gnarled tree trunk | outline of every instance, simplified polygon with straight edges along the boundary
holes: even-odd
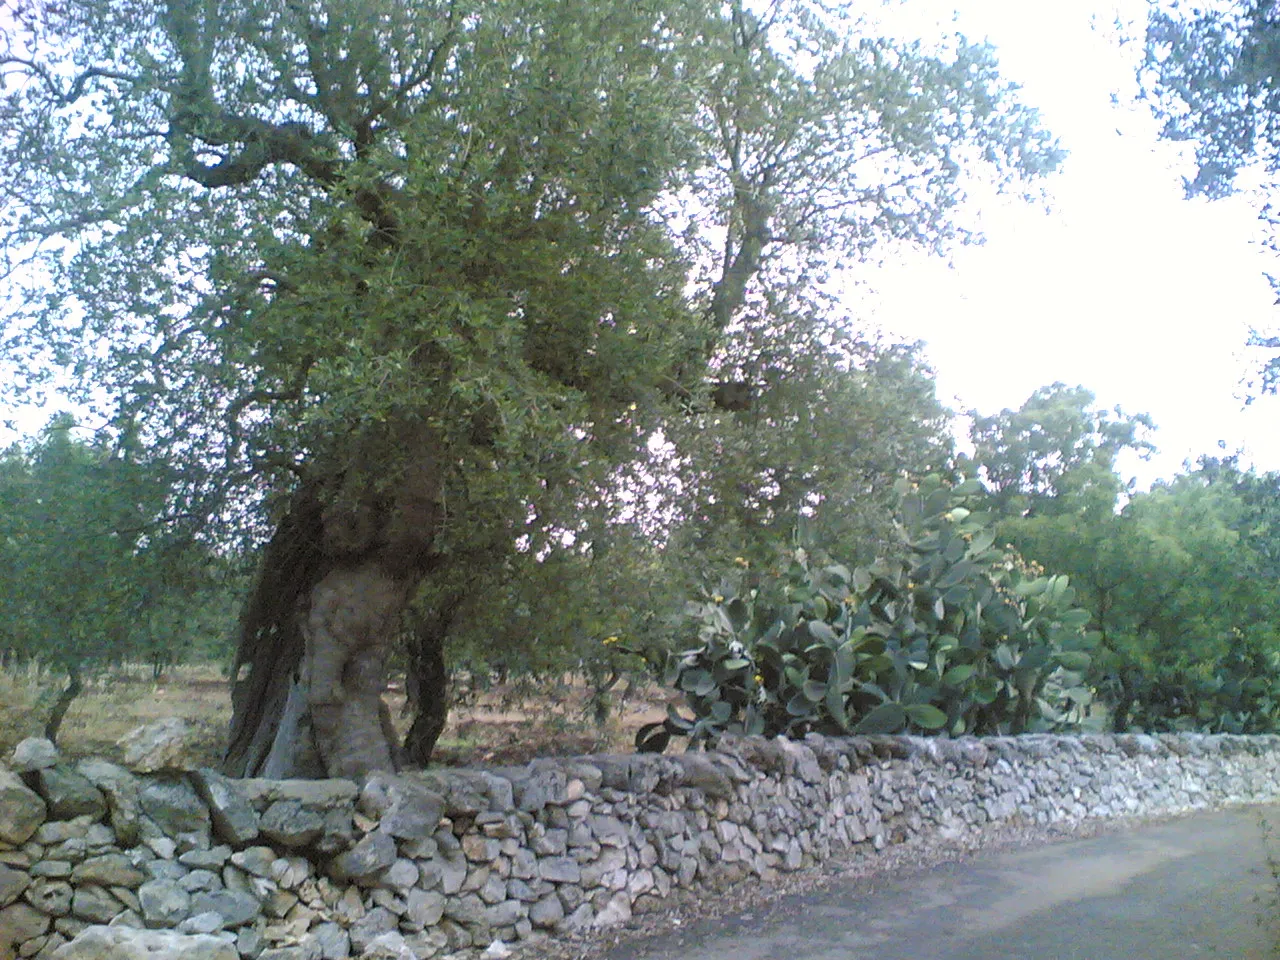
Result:
[[[397,769],[398,746],[382,696],[387,661],[401,633],[401,619],[412,593],[439,560],[430,549],[444,517],[438,503],[439,477],[427,459],[399,478],[391,496],[376,495],[377,486],[342,479],[304,483],[264,552],[259,576],[244,612],[233,680],[233,718],[223,769],[232,776],[361,778],[374,771]]]

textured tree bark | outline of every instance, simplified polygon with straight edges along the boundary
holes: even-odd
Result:
[[[403,472],[392,496],[380,495],[376,485],[358,486],[339,475],[325,482],[304,483],[265,550],[258,579],[245,608],[233,677],[233,716],[223,771],[235,777],[339,777],[359,779],[372,772],[397,770],[399,748],[382,698],[387,660],[401,633],[402,616],[416,587],[439,560],[430,549],[444,517],[439,505],[439,479],[433,460],[424,454],[413,470]]]
[[[82,677],[77,666],[73,664],[68,666],[68,685],[62,692],[55,704],[46,723],[44,732],[45,738],[56,743],[62,722],[70,706],[83,689]]]
[[[302,671],[307,683],[314,740],[329,776],[358,779],[373,771],[396,770],[396,745],[389,741],[383,723],[384,706],[381,697],[385,682],[386,662],[398,637],[401,619],[411,584],[390,574],[377,562],[333,570],[312,590],[302,629],[306,640]]]
[[[424,767],[430,762],[436,744],[446,724],[449,709],[444,641],[461,601],[458,596],[428,616],[418,617],[409,635],[408,652],[407,690],[414,712],[414,718],[404,740],[402,758],[405,766]]]

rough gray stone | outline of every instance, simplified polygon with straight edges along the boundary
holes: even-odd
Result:
[[[71,913],[78,919],[94,923],[108,923],[125,910],[124,905],[112,896],[109,891],[99,886],[85,885],[75,888],[71,906]]]
[[[175,839],[184,834],[209,835],[209,812],[188,780],[174,776],[149,778],[139,791],[138,800],[143,813],[168,837]]]
[[[394,840],[387,834],[376,831],[367,835],[350,850],[333,859],[330,865],[330,873],[335,879],[360,881],[370,879],[393,864],[397,858],[397,852]]]
[[[232,853],[230,847],[222,845],[205,850],[203,849],[191,850],[178,857],[178,861],[185,866],[195,869],[219,869],[226,864]]]
[[[176,882],[171,880],[154,880],[143,884],[138,888],[137,893],[143,915],[148,924],[159,926],[173,926],[190,913],[191,903],[190,894]]]
[[[23,893],[31,882],[28,872],[11,868],[0,862],[0,908],[16,901]]]
[[[251,874],[265,878],[270,877],[275,863],[279,858],[273,849],[267,846],[255,846],[233,853],[230,859],[230,863]]]
[[[185,935],[171,931],[141,930],[117,926],[90,926],[56,951],[56,960],[188,960],[239,960],[239,956],[233,944],[216,937],[203,935]]]
[[[575,860],[564,857],[551,857],[538,860],[538,875],[541,879],[558,882],[578,883],[581,876],[581,868]]]
[[[78,762],[75,767],[76,772],[91,782],[106,798],[110,821],[118,842],[124,846],[135,846],[140,839],[139,822],[141,810],[138,800],[139,783],[136,776],[124,768],[99,758],[89,758]]]
[[[244,846],[257,838],[259,831],[259,815],[234,782],[214,770],[203,768],[194,773],[192,778],[195,789],[209,809],[214,833],[221,840],[236,847]]]
[[[625,825],[615,817],[602,815],[591,815],[588,822],[593,836],[602,846],[626,847],[628,843],[628,831]]]
[[[323,834],[325,825],[324,815],[320,811],[306,806],[295,800],[281,800],[272,803],[261,817],[259,829],[263,836],[287,848],[300,848],[310,845]]]
[[[0,841],[16,846],[25,843],[31,837],[46,818],[47,808],[44,800],[35,792],[29,789],[18,776],[4,767],[0,767]]]
[[[87,859],[73,867],[70,880],[75,884],[87,883],[130,888],[137,888],[146,878],[145,873],[134,865],[127,856],[121,853],[110,853]]]
[[[224,919],[219,913],[208,911],[188,917],[179,923],[177,927],[178,932],[186,934],[215,934],[223,928]]]
[[[198,765],[188,745],[191,732],[190,724],[180,718],[166,718],[155,722],[139,726],[121,738],[117,745],[122,749],[124,764],[129,768],[140,773],[152,773],[164,771],[185,771],[193,769]]]
[[[398,839],[416,840],[430,837],[438,827],[445,805],[445,797],[407,775],[400,776],[375,772],[366,782],[360,794],[359,808],[364,814],[378,820],[382,831]]]
[[[299,886],[312,874],[311,863],[303,857],[291,856],[278,858],[270,864],[268,870],[268,875],[272,881],[282,888],[291,890]]]
[[[444,916],[457,923],[465,925],[474,925],[483,924],[487,918],[486,905],[477,895],[469,893],[449,900],[445,905]]]
[[[0,956],[4,956],[9,948],[15,948],[24,942],[43,935],[48,931],[53,922],[51,917],[26,903],[15,903],[0,909]]]
[[[236,787],[242,796],[257,810],[264,810],[272,803],[283,800],[294,800],[305,806],[320,809],[343,808],[351,810],[359,794],[358,786],[352,781],[340,779],[302,780],[272,780],[250,778],[236,781]]]
[[[236,927],[251,921],[261,914],[261,906],[255,898],[245,893],[225,889],[195,893],[191,899],[191,910],[195,913],[213,912],[221,915],[225,927]]]
[[[362,960],[417,960],[416,956],[398,931],[391,931],[379,935],[366,945],[361,955]]]
[[[606,904],[596,915],[593,922],[593,926],[600,928],[615,926],[629,921],[632,917],[631,902],[626,892],[618,892],[611,897]]]
[[[345,960],[351,955],[351,944],[349,935],[339,924],[329,922],[319,924],[310,930],[304,940],[304,947],[314,949],[322,960]]]
[[[405,919],[425,927],[431,927],[438,923],[443,913],[446,901],[445,896],[437,891],[424,891],[416,888],[409,891],[406,897],[406,908]]]
[[[38,910],[51,916],[65,916],[70,912],[73,895],[73,889],[70,883],[60,880],[38,878],[31,882],[25,893],[24,899]]]
[[[384,934],[398,931],[399,918],[382,907],[375,907],[351,924],[348,930],[352,952],[363,953],[373,941]]]
[[[36,737],[28,737],[17,744],[12,752],[9,766],[15,773],[28,773],[55,766],[59,761],[59,753],[54,743],[46,738]]]
[[[564,919],[564,909],[559,897],[554,895],[550,895],[531,905],[528,914],[529,919],[535,927],[544,928],[553,928]]]
[[[107,799],[89,780],[62,763],[51,767],[39,769],[35,774],[37,789],[47,803],[50,817],[57,820],[67,820],[81,816],[87,816],[96,821],[107,814]]]

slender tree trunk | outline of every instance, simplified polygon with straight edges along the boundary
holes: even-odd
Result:
[[[430,761],[436,744],[446,724],[449,708],[447,674],[444,652],[444,643],[458,604],[454,604],[430,616],[416,618],[409,636],[407,689],[413,706],[414,718],[403,744],[403,759],[406,766],[425,767]]]
[[[82,678],[77,666],[73,664],[68,666],[68,685],[63,691],[54,705],[46,724],[44,732],[45,738],[56,743],[61,725],[70,706],[83,689]]]

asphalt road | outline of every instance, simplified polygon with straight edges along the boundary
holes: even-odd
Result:
[[[1280,897],[1271,861],[1280,861],[1280,805],[1207,813],[1042,848],[990,853],[890,878],[870,888],[866,881],[833,884],[819,893],[782,898],[765,909],[688,925],[678,932],[618,946],[604,955],[610,960],[1036,960],[1274,960],[1280,956]]]

